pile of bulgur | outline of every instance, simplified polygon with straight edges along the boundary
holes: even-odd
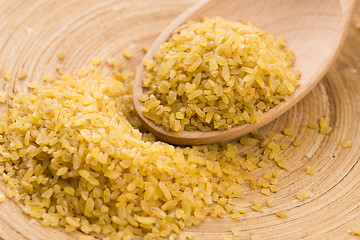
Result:
[[[132,110],[132,89],[133,73],[116,71],[114,76],[102,76],[98,68],[93,66],[74,73],[67,73],[61,69],[55,76],[47,75],[42,84],[31,84],[32,90],[28,93],[20,92],[9,96],[9,109],[1,114],[0,123],[0,171],[3,180],[7,185],[6,192],[7,196],[24,205],[24,212],[35,218],[41,219],[42,224],[46,226],[63,226],[66,231],[81,230],[85,234],[98,233],[104,234],[104,239],[130,239],[135,235],[145,234],[145,239],[155,239],[179,233],[182,228],[198,224],[207,216],[220,217],[230,214],[231,218],[238,219],[246,210],[235,200],[242,197],[246,188],[259,189],[266,197],[278,190],[277,169],[271,166],[263,175],[253,174],[256,169],[269,166],[275,162],[282,168],[287,168],[280,151],[285,147],[280,142],[288,136],[278,133],[267,137],[257,133],[245,137],[238,142],[186,147],[178,147],[156,140],[152,134],[139,132],[140,124]],[[242,152],[244,145],[255,148],[258,154]],[[262,211],[260,206],[255,204],[253,210]]]

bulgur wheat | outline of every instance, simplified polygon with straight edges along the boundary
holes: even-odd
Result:
[[[230,213],[234,219],[246,211],[232,199],[242,197],[247,186],[243,183],[250,182],[251,188],[270,188],[272,193],[276,191],[276,169],[267,172],[264,177],[253,175],[252,171],[271,162],[279,159],[281,149],[276,141],[286,136],[277,134],[266,137],[255,132],[251,133],[251,144],[261,145],[264,153],[256,156],[252,153],[241,155],[241,144],[237,142],[188,147],[176,147],[163,142],[156,141],[152,134],[139,132],[140,123],[132,111],[132,82],[134,76],[132,72],[117,72],[111,77],[102,76],[99,69],[92,65],[91,69],[83,69],[71,74],[60,68],[56,75],[45,75],[43,83],[33,83],[29,93],[21,92],[10,95],[8,110],[1,113],[0,124],[1,143],[0,160],[0,172],[3,181],[7,183],[6,196],[24,204],[23,210],[32,217],[40,219],[44,226],[63,226],[67,232],[79,229],[86,234],[95,233],[102,233],[105,239],[127,239],[144,233],[146,239],[157,239],[175,233],[188,226],[199,224],[207,216],[220,217]],[[261,211],[263,203],[258,199],[254,203]]]
[[[144,116],[171,131],[192,130],[208,131],[213,130],[225,130],[241,124],[259,122],[262,118],[264,113],[294,92],[299,83],[300,72],[292,68],[294,61],[294,53],[286,47],[286,43],[283,37],[276,38],[253,24],[246,22],[234,22],[217,17],[213,19],[206,18],[201,22],[189,22],[175,31],[167,42],[163,43],[154,55],[154,59],[144,60],[145,70],[143,81],[144,93],[139,99],[145,104],[142,109]]]

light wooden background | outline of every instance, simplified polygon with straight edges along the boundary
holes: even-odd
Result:
[[[296,139],[301,145],[297,148],[289,148],[284,152],[289,164],[289,171],[279,171],[280,191],[272,197],[277,204],[274,208],[265,208],[264,213],[249,212],[239,220],[233,221],[228,218],[218,219],[210,219],[198,226],[186,230],[195,234],[193,239],[220,239],[231,235],[230,229],[237,226],[241,231],[241,235],[235,239],[249,239],[253,233],[264,239],[360,239],[346,231],[360,227],[360,31],[355,28],[355,21],[360,21],[360,5],[358,3],[344,48],[333,67],[317,87],[303,100],[282,117],[266,126],[261,130],[266,133],[279,131],[286,127],[296,132]],[[121,58],[121,51],[125,48],[130,48],[134,55],[133,59],[124,65],[127,69],[138,65],[143,54],[141,48],[142,44],[150,44],[161,30],[178,14],[197,0],[71,0],[67,1],[57,0],[0,0],[0,64],[6,72],[11,72],[14,76],[12,82],[5,82],[1,73],[0,88],[11,92],[14,87],[24,90],[29,82],[41,82],[42,76],[48,73],[54,73],[57,67],[64,67],[70,71],[88,65],[93,57],[100,57],[104,59],[110,57]],[[76,239],[79,233],[67,234],[60,228],[45,228],[37,221],[23,214],[20,206],[10,199],[0,205],[0,240],[39,240],[58,239],[65,240]],[[327,117],[334,129],[330,135],[322,136],[315,130],[307,128],[307,124],[316,122],[321,117]],[[313,193],[306,201],[296,200],[296,194],[305,187]],[[254,191],[246,192],[244,204],[260,194]],[[277,218],[274,214],[277,210],[287,210],[288,216],[283,219]],[[24,71],[30,72],[25,80],[15,81],[15,76]],[[350,139],[354,142],[352,148],[344,148],[340,146],[345,139]],[[65,60],[60,64],[56,56],[60,51],[65,53]],[[313,176],[306,175],[305,170],[307,166],[312,166],[315,172]],[[110,69],[104,68],[104,74],[110,74]],[[2,191],[5,184],[0,184]]]

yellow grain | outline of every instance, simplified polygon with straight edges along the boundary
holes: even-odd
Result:
[[[302,190],[298,193],[296,197],[301,201],[306,199],[309,198],[309,197],[311,193],[309,190],[305,189],[303,190]]]
[[[353,233],[358,236],[360,236],[360,228],[357,228],[353,230]]]
[[[12,76],[11,73],[7,72],[4,73],[4,78],[6,81],[10,81]]]
[[[284,210],[280,210],[276,212],[276,216],[280,218],[283,218],[287,216],[287,212]]]
[[[5,201],[6,199],[5,195],[1,192],[0,193],[0,203]]]
[[[355,22],[355,28],[360,29],[360,21],[356,21],[358,22]]]
[[[36,89],[40,87],[41,87],[41,83],[37,82],[31,82],[28,84],[28,88],[32,89]]]
[[[51,80],[54,76],[52,74],[48,74],[44,76],[43,79],[46,83],[48,81]]]
[[[236,237],[240,236],[240,229],[236,227],[235,227],[231,229],[232,235]]]
[[[328,120],[324,118],[320,118],[319,122],[320,132],[320,133],[326,135],[324,134],[328,134],[331,133],[332,129],[333,128],[329,126],[329,124]]]
[[[294,135],[292,131],[289,129],[285,129],[284,128],[283,133],[288,136],[293,136]]]
[[[346,148],[351,147],[352,143],[352,141],[350,140],[345,140],[344,142],[343,140],[342,147]]]
[[[93,58],[91,62],[92,62],[92,65],[97,66],[101,64],[101,59],[99,58]]]
[[[275,206],[275,202],[274,204],[273,200],[269,199],[268,198],[267,203],[268,207],[272,207]]]
[[[261,238],[257,235],[251,235],[251,240],[261,240]]]
[[[79,237],[78,240],[95,240],[95,237],[88,235],[83,235]]]
[[[252,146],[258,143],[259,141],[257,139],[249,137],[243,137],[240,139],[240,143],[246,146]]]
[[[125,49],[125,51],[124,49],[122,53],[123,55],[126,59],[130,59],[132,56],[132,54],[130,50],[129,49]]]
[[[147,53],[150,47],[149,45],[145,44],[142,46],[143,51],[146,53]]]
[[[306,173],[309,175],[313,175],[314,171],[312,167],[310,166],[309,165],[306,169]]]
[[[28,75],[28,73],[26,72],[22,72],[22,73],[18,75],[18,80],[20,80],[25,79]]]
[[[261,191],[262,194],[269,196],[271,193],[270,188],[262,188]]]
[[[312,129],[315,129],[319,126],[315,123],[311,123],[307,126]]]
[[[5,91],[0,91],[0,103],[5,103],[7,98],[7,95]]]
[[[64,52],[60,52],[58,55],[58,58],[61,62],[65,57],[65,53]]]

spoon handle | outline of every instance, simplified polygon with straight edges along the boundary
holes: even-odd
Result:
[[[355,0],[339,0],[340,4],[340,6],[344,15],[351,14],[351,13],[354,8]]]

